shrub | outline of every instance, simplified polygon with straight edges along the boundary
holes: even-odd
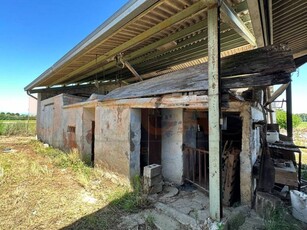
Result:
[[[280,128],[286,129],[287,127],[287,117],[286,112],[280,109],[278,110],[276,110],[276,115],[277,123],[279,124]],[[301,117],[295,114],[293,114],[292,117],[292,123],[294,128],[296,127],[302,122]]]

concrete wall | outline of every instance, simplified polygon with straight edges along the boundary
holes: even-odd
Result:
[[[37,119],[37,135],[40,140],[51,145],[51,146],[65,150],[68,150],[72,148],[78,148],[81,152],[81,148],[83,141],[79,138],[77,138],[82,136],[82,115],[83,111],[82,107],[78,108],[63,109],[63,105],[71,104],[79,102],[84,99],[70,95],[62,94],[42,101],[38,100],[39,111]],[[69,132],[73,130],[71,128],[69,131],[69,126],[74,128],[74,132]]]
[[[240,155],[240,183],[241,199],[241,203],[251,205],[253,197],[254,190],[256,185],[256,181],[252,178],[252,168],[259,154],[261,149],[260,142],[260,136],[259,127],[253,130],[252,123],[263,119],[263,114],[258,108],[252,107],[247,103],[242,106],[241,115],[243,121],[242,140],[242,151]]]
[[[102,166],[109,170],[130,178],[139,173],[139,164],[140,142],[141,132],[140,126],[141,114],[140,110],[133,110],[129,108],[108,106],[110,107],[97,107],[96,110],[95,144],[95,165]]]
[[[162,172],[163,176],[166,180],[174,182],[177,184],[182,184],[183,180],[182,181],[183,171],[183,155],[182,151],[183,137],[183,109],[162,109],[162,168]]]

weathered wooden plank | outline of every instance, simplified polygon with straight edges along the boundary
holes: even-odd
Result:
[[[222,59],[222,88],[226,89],[246,87],[251,87],[268,86],[276,84],[284,84],[290,81],[290,72],[295,71],[295,67],[291,51],[284,46],[281,45],[277,46],[270,46],[249,51],[226,57]],[[170,73],[154,78],[116,89],[107,95],[105,100],[115,99],[130,98],[168,94],[178,92],[187,92],[204,90],[208,90],[208,76],[207,74],[208,64],[199,64],[201,65],[194,66],[181,70]]]
[[[223,58],[222,61],[221,73],[223,77],[228,76],[240,75],[245,74],[260,73],[263,75],[281,72],[291,73],[296,69],[291,50],[287,46],[283,45],[272,45],[244,52]]]
[[[227,77],[222,78],[222,88],[225,89],[243,88],[246,87],[254,87],[269,86],[279,84],[285,84],[291,81],[291,77],[290,73],[279,73],[263,75],[259,74],[255,74],[245,75],[232,78],[225,78]]]
[[[205,71],[205,63],[194,67],[190,67],[186,69],[167,74],[156,78],[151,79],[131,85],[116,89],[105,96],[105,100],[128,98],[134,98],[147,96],[151,96],[182,92],[204,91],[208,91],[208,77]],[[278,84],[284,84],[290,81],[290,74],[286,73],[278,73],[276,74],[267,74],[269,75],[253,74],[240,76],[229,78],[222,78],[222,89],[229,89],[247,87],[251,87],[268,86]]]
[[[162,97],[144,98],[125,99],[117,100],[112,100],[104,101],[100,102],[102,106],[125,106],[135,108],[182,108],[201,109],[208,108],[208,96],[204,95],[200,96],[194,95],[190,96],[166,96]]]
[[[292,161],[288,161],[284,163],[287,163],[288,167],[285,166],[281,167],[275,167],[275,183],[278,183],[290,186],[297,187],[298,185],[298,179],[297,172],[294,166]]]

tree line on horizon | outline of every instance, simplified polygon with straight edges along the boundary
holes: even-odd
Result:
[[[0,115],[0,120],[29,120],[27,119],[32,120],[36,120],[36,116],[30,115],[29,116],[25,114],[15,113],[8,112],[4,113],[6,112],[1,112]]]

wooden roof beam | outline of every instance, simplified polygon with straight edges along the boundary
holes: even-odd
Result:
[[[261,21],[261,17],[259,8],[259,4],[258,1],[252,0],[247,0],[248,8],[254,33],[256,39],[257,47],[259,48],[264,46],[264,38],[262,25]]]

